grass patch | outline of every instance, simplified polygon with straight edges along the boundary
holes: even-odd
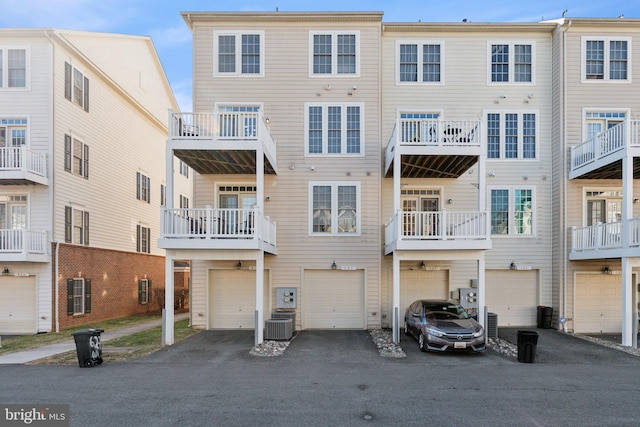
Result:
[[[106,331],[112,331],[144,322],[161,319],[161,316],[134,316],[110,320],[102,322],[79,326],[63,330],[57,333],[52,332],[34,335],[16,336],[2,339],[0,351],[0,355],[13,352],[61,342],[74,339],[71,334],[78,330],[90,328],[100,328]]]
[[[103,351],[103,363],[111,363],[135,359],[146,356],[162,348],[161,342],[162,338],[162,327],[160,326],[154,328],[111,340],[102,343]],[[74,350],[34,361],[28,364],[78,364],[76,351]],[[175,322],[175,331],[174,340],[176,343],[199,332],[189,327],[187,319]]]

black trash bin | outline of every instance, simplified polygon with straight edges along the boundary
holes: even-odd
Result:
[[[551,329],[552,325],[553,307],[543,307],[542,312],[542,328],[545,329]]]
[[[534,331],[518,331],[517,336],[518,362],[523,363],[533,363],[536,355],[537,344],[538,338],[538,333]]]
[[[78,361],[80,367],[91,367],[103,362],[102,356],[101,333],[105,331],[102,329],[84,329],[72,333],[76,346]]]

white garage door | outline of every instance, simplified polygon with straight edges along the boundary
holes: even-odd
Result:
[[[36,288],[36,280],[35,276],[26,277],[0,276],[0,335],[19,334],[33,334],[37,333],[37,311]]]
[[[537,322],[538,291],[536,270],[517,271],[505,270],[487,270],[486,275],[486,286],[485,293],[486,303],[489,312],[498,313],[498,326],[536,326]]]
[[[364,280],[364,270],[345,271],[339,270],[305,270],[302,291],[303,308],[301,307],[304,318],[303,329],[364,329],[365,325]]]
[[[576,274],[575,300],[574,327],[576,333],[620,333],[622,328],[622,288],[620,275],[588,274]]]
[[[449,299],[448,286],[448,270],[402,270],[400,274],[400,307],[399,305],[401,320],[403,321],[406,308],[414,301],[420,299]]]
[[[255,282],[256,272],[251,270],[209,270],[209,329],[255,329],[255,301],[256,297]],[[265,289],[264,293],[265,311],[268,306],[268,273],[266,270],[264,274]],[[263,317],[268,318],[269,314],[266,310]]]

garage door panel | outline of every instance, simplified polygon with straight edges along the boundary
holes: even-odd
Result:
[[[448,288],[448,270],[402,270],[400,274],[400,313],[402,317],[406,309],[411,303],[419,299],[449,299]]]
[[[621,307],[622,295],[621,277],[617,275],[589,274],[576,274],[574,330],[578,333],[620,333],[622,328],[622,311]]]
[[[486,274],[486,282],[485,297],[488,311],[498,314],[498,326],[535,326],[537,322],[538,290],[537,281],[537,270],[526,271],[488,270]]]
[[[255,329],[255,307],[256,291],[255,287],[256,273],[252,270],[210,270],[209,275],[209,328],[214,329]],[[265,305],[268,301],[268,272],[265,270]],[[264,312],[267,317],[268,313]]]
[[[37,308],[36,285],[36,278],[32,276],[26,277],[5,276],[0,278],[0,334],[33,334],[37,333]]]
[[[363,270],[345,271],[305,270],[302,293],[304,321],[303,328],[308,329],[364,329],[364,274]]]

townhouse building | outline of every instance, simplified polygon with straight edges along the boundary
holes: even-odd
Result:
[[[275,310],[286,308],[295,312],[295,328],[392,328],[394,341],[399,341],[406,307],[417,298],[456,298],[484,323],[491,312],[500,326],[535,327],[542,305],[554,308],[554,327],[577,332],[623,332],[623,343],[630,345],[637,327],[636,314],[637,194],[633,188],[636,129],[632,63],[638,19],[565,19],[532,23],[386,23],[381,12],[275,13],[182,13],[193,34],[194,76],[194,112],[171,111],[167,157],[176,156],[197,171],[193,207],[165,206],[158,246],[167,249],[167,267],[173,259],[193,259],[192,315],[194,328],[251,328],[261,343],[265,321]],[[171,167],[167,168],[167,191],[172,191]],[[166,329],[165,342],[173,341],[172,328]],[[173,286],[167,269],[167,288]]]
[[[177,105],[150,38],[143,37],[51,29],[1,29],[0,37],[0,334],[27,334],[54,331],[68,327],[157,309],[153,290],[164,288],[164,252],[157,247],[160,206],[165,204],[165,146],[167,134],[167,110]],[[187,166],[175,159],[176,178],[172,179],[176,198],[191,198]]]

